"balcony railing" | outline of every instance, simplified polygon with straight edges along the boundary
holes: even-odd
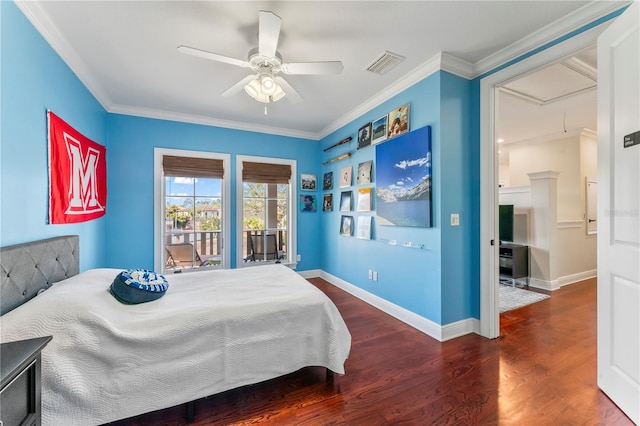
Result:
[[[195,231],[191,230],[172,230],[165,233],[165,269],[188,269],[204,266],[220,266],[222,257],[222,236],[220,230]],[[255,250],[250,250],[253,246],[252,241],[257,238],[266,241],[268,236],[275,235],[275,242],[277,249],[277,261],[286,258],[287,249],[286,242],[286,230],[280,229],[263,229],[259,230],[244,230],[242,241],[242,258],[246,262],[272,261],[271,255],[256,256]],[[171,251],[176,252],[176,248],[188,247],[189,243],[193,247],[187,251],[187,255],[179,258],[177,254],[171,255]]]

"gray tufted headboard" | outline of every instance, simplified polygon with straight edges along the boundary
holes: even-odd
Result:
[[[53,283],[61,281],[79,273],[79,236],[62,236],[0,248],[0,316],[19,306],[37,295],[39,290],[50,287]]]

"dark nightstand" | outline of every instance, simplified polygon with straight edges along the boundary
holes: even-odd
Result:
[[[41,386],[40,353],[53,337],[50,336],[0,344],[0,371],[1,375],[0,388],[0,419],[2,426],[11,426],[18,425],[23,426],[41,425]]]

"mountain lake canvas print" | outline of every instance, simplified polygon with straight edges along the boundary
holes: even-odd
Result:
[[[414,227],[432,227],[431,190],[431,142],[430,125],[422,128],[395,138],[383,143],[376,145],[376,165],[377,175],[376,200],[378,224],[391,226]]]

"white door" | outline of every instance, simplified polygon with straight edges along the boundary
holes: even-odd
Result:
[[[640,424],[640,145],[625,144],[625,137],[640,130],[640,5],[636,1],[598,38],[598,256],[598,385],[636,424]]]

